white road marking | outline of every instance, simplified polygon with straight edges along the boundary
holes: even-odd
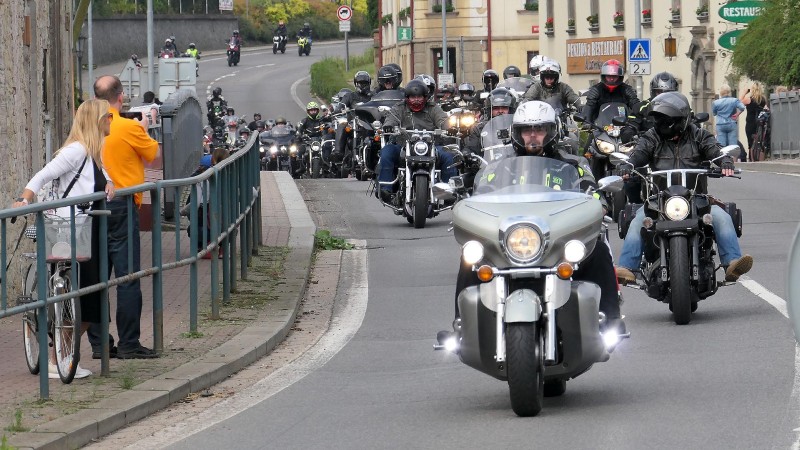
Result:
[[[355,246],[356,250],[342,252],[342,266],[351,268],[352,282],[346,292],[336,296],[337,304],[328,329],[315,345],[295,360],[279,369],[243,391],[182,422],[165,428],[151,436],[140,440],[135,444],[124,448],[134,450],[145,448],[163,448],[204,430],[264,401],[300,380],[324,365],[346,345],[359,329],[365,316],[368,300],[367,256],[366,241],[351,241]]]
[[[781,313],[784,317],[789,318],[787,306],[787,302],[783,299],[770,291],[766,288],[748,277],[742,277],[739,281],[740,284],[759,297],[768,303]]]
[[[298,85],[306,80],[310,79],[310,75],[303,78],[296,80],[292,85],[290,89],[291,96],[299,107],[300,108],[305,111],[305,103],[301,100],[297,94],[297,89]]]

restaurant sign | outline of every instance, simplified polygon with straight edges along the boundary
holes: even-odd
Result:
[[[614,59],[618,60],[624,64],[627,58],[626,47],[626,41],[624,37],[621,36],[617,37],[607,37],[583,39],[568,39],[566,44],[567,64],[567,73],[572,74],[599,74],[602,64],[610,59]]]

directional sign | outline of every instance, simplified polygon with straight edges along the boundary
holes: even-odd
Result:
[[[738,23],[747,23],[752,21],[763,12],[764,2],[760,1],[739,1],[735,2],[730,2],[723,6],[719,10],[719,14],[722,19]]]
[[[719,37],[718,42],[720,46],[729,50],[733,50],[736,45],[737,38],[745,31],[743,29],[739,29],[728,32],[724,34]]]
[[[337,16],[340,21],[347,21],[351,20],[352,16],[352,10],[349,6],[345,5],[343,5],[338,7],[337,12]]]
[[[397,30],[397,41],[411,41],[413,36],[411,27],[398,27]]]
[[[650,46],[650,38],[644,39],[629,39],[628,52],[628,60],[631,62],[647,62],[651,61]]]

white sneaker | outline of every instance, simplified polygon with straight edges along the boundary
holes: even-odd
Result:
[[[93,374],[90,370],[82,368],[78,364],[74,378],[79,379],[85,378]],[[48,379],[60,379],[56,365],[52,364],[48,364]]]
[[[82,368],[78,364],[74,378],[79,379],[85,378],[93,374],[93,372],[87,369]]]

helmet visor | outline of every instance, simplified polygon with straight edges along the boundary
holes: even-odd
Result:
[[[511,136],[514,143],[519,147],[525,149],[526,153],[536,155],[541,153],[544,147],[548,145],[555,137],[557,133],[557,127],[555,123],[550,122],[538,124],[516,124],[512,125]]]

